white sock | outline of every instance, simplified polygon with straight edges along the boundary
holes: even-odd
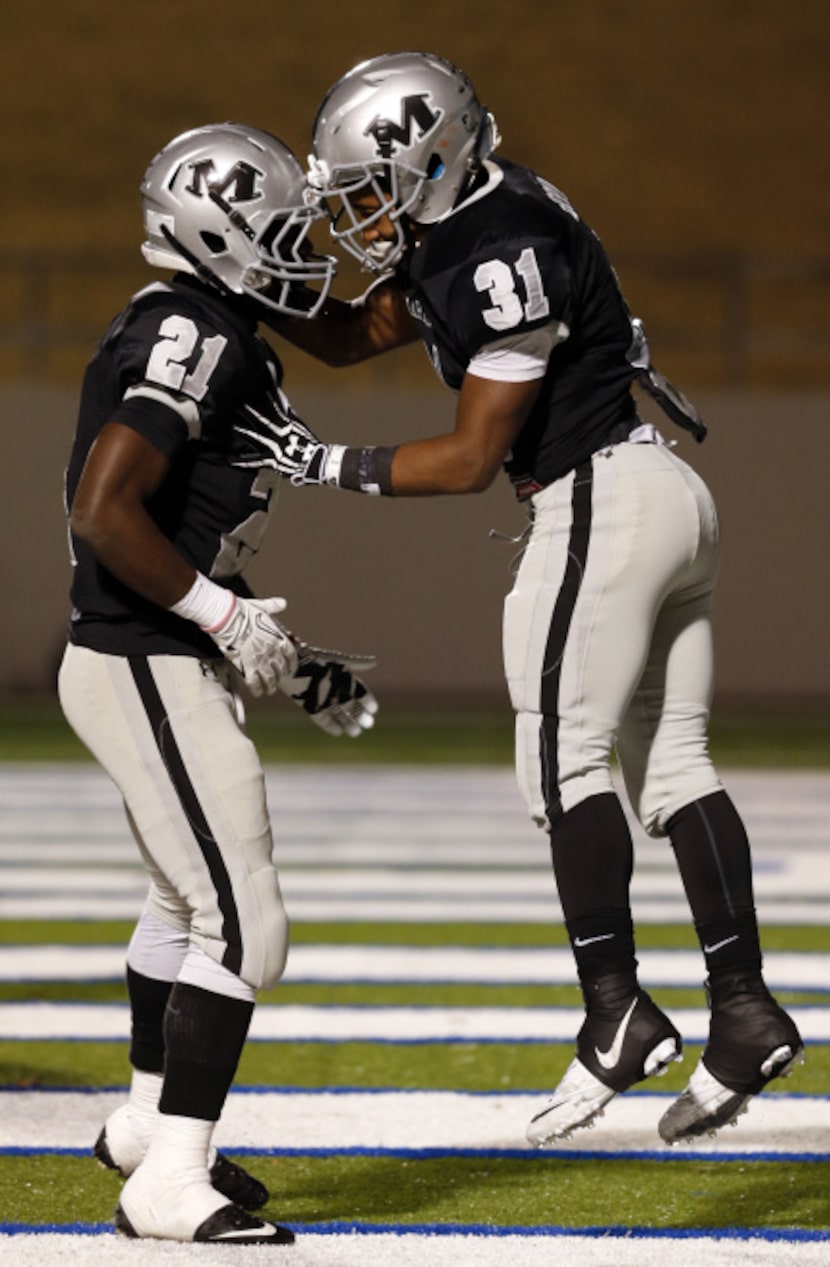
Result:
[[[158,1114],[158,1104],[161,1092],[163,1080],[162,1075],[134,1069],[132,1073],[130,1092],[128,1100],[133,1117],[137,1118],[143,1123],[147,1123],[151,1130],[155,1125]]]
[[[229,1204],[228,1198],[211,1186],[208,1170],[208,1156],[215,1123],[197,1119],[160,1113],[146,1157],[126,1182],[121,1195],[122,1209],[139,1236],[188,1241],[204,1221]]]
[[[163,1084],[163,1075],[134,1069],[128,1101],[131,1125],[146,1149],[163,1117],[159,1114],[158,1105]],[[207,1156],[207,1168],[212,1167],[216,1159],[217,1148],[209,1146]],[[176,1121],[187,1121],[196,1119],[177,1118]],[[212,1131],[215,1124],[208,1123]]]
[[[144,1164],[145,1168],[161,1175],[173,1175],[191,1178],[194,1182],[202,1179],[208,1184],[208,1161],[211,1150],[211,1139],[216,1123],[194,1118],[159,1113]]]

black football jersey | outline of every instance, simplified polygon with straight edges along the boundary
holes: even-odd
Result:
[[[471,199],[444,221],[432,226],[419,247],[410,253],[403,282],[412,314],[421,324],[428,353],[441,378],[452,388],[459,389],[471,358],[489,343],[557,321],[567,325],[569,336],[554,347],[538,400],[505,465],[520,496],[563,476],[614,436],[625,436],[637,421],[630,383],[638,375],[629,358],[633,339],[630,313],[600,241],[559,190],[523,167],[501,160],[502,182],[483,196]]]
[[[76,433],[66,475],[66,504],[69,509],[89,450],[103,425],[111,420],[135,429],[170,459],[170,472],[146,508],[165,534],[194,568],[239,592],[248,592],[240,575],[262,540],[280,483],[269,442],[294,414],[282,390],[282,368],[245,304],[230,302],[183,274],[137,293],[108,329],[85,373]],[[217,656],[215,644],[192,623],[138,596],[100,565],[85,542],[71,539],[73,565],[71,641],[110,654],[181,654]]]

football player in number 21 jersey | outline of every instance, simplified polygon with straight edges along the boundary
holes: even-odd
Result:
[[[705,961],[711,1016],[708,1044],[686,1090],[663,1113],[658,1132],[673,1144],[733,1122],[752,1096],[803,1056],[798,1029],[766,989],[754,904],[749,843],[741,820],[710,761],[706,739],[713,676],[711,610],[719,553],[717,515],[708,487],[653,426],[638,416],[631,388],[636,383],[699,441],[706,431],[692,404],[652,367],[643,327],[630,314],[602,246],[562,192],[524,167],[493,158],[498,130],[467,77],[447,61],[425,53],[396,53],[363,62],[337,82],[323,100],[315,121],[309,179],[332,210],[334,237],[379,277],[363,298],[350,305],[329,297],[311,323],[286,322],[285,337],[333,365],[349,364],[421,337],[440,376],[458,394],[454,430],[446,435],[374,448],[322,443],[308,432],[284,439],[281,470],[300,484],[325,484],[369,494],[407,496],[479,492],[504,468],[531,517],[521,565],[503,611],[503,660],[516,719],[516,768],[531,818],[549,832],[555,877],[586,1006],[574,1060],[527,1130],[530,1142],[543,1147],[592,1122],[611,1098],[681,1057],[681,1035],[638,982],[629,892],[633,861],[631,835],[611,779],[610,757],[616,747],[632,807],[649,835],[668,838],[675,853]]]
[[[330,734],[355,736],[371,725],[377,703],[351,669],[373,663],[308,646],[281,625],[282,598],[254,599],[241,574],[260,544],[281,483],[269,442],[297,421],[283,392],[281,364],[256,327],[264,313],[312,317],[329,289],[335,260],[312,253],[307,232],[320,213],[306,203],[304,173],[293,153],[271,135],[234,123],[197,128],[176,138],[152,160],[142,186],[146,260],[176,274],[137,293],[106,332],[86,373],[66,482],[74,568],[70,635],[59,678],[60,702],[71,725],[116,784],[152,883],[127,953],[133,1075],[128,1101],[108,1117],[94,1149],[99,1161],[126,1177],[115,1222],[125,1235],[183,1241],[286,1244],[295,1239],[290,1229],[252,1214],[268,1200],[265,1185],[211,1147],[211,1137],[237,1067],[258,989],[273,987],[284,969],[288,940],[260,762],[243,729],[238,673],[255,696],[282,690]]]

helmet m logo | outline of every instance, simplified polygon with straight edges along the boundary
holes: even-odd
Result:
[[[379,157],[386,159],[391,158],[395,152],[395,145],[408,148],[412,145],[414,128],[418,129],[420,137],[425,136],[437,123],[444,114],[440,109],[433,110],[428,103],[428,93],[408,95],[401,100],[401,122],[397,123],[389,118],[375,117],[364,130],[364,135],[372,136],[377,144]]]
[[[186,191],[198,197],[215,193],[225,196],[227,203],[239,203],[250,202],[263,197],[262,191],[257,182],[264,181],[264,173],[243,160],[237,161],[221,181],[215,177],[215,166],[212,159],[205,159],[191,164],[191,181],[185,187]]]

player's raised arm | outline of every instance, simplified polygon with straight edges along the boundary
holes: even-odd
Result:
[[[374,285],[363,297],[350,302],[330,296],[312,322],[295,318],[277,322],[276,327],[280,336],[331,367],[344,367],[418,340],[421,332],[407,309],[404,294],[397,284],[392,280]]]
[[[502,467],[538,396],[542,380],[519,383],[495,381],[467,374],[459,394],[454,429],[446,434],[390,446],[361,447],[322,443],[302,424],[278,437],[277,469],[295,484],[323,484],[373,495],[408,496],[478,493],[488,488]]]

